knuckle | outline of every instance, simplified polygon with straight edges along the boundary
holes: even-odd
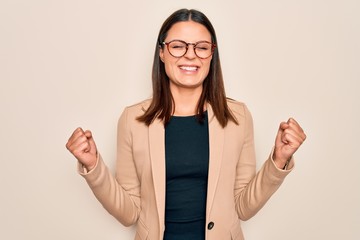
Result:
[[[290,137],[291,135],[291,131],[288,129],[287,128],[284,132],[284,136],[286,137]]]
[[[80,136],[79,140],[82,142],[87,142],[87,138],[84,134]]]
[[[76,148],[78,149],[74,149],[72,152],[74,156],[79,157],[83,151],[83,149],[81,148]]]

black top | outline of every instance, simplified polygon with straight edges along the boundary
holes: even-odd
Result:
[[[166,168],[166,194],[165,217],[165,232],[164,239],[168,240],[187,239],[200,240],[205,238],[205,228],[206,206],[209,157],[209,143],[208,120],[206,112],[204,122],[200,123],[195,116],[183,117],[173,116],[165,129],[165,146]]]

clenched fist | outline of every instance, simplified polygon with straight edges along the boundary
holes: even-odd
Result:
[[[77,158],[79,162],[85,166],[88,171],[89,171],[95,167],[97,159],[97,150],[91,131],[87,130],[85,131],[84,132],[82,128],[77,128],[73,133],[69,139],[66,145],[66,148]]]
[[[305,140],[306,136],[303,130],[297,122],[291,117],[287,122],[283,122],[280,124],[278,132],[275,141],[275,148],[273,158],[276,164],[280,168],[284,168],[287,162],[297,150]]]

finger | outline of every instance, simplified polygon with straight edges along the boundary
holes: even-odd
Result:
[[[92,132],[90,130],[86,130],[84,133],[84,134],[87,138],[91,138],[92,136]]]
[[[299,132],[304,132],[304,131],[301,127],[299,123],[293,118],[289,118],[288,123],[290,127],[295,129]]]
[[[281,122],[280,124],[280,128],[284,130],[289,127],[289,123],[287,122]]]
[[[75,129],[74,131],[68,140],[67,144],[66,145],[67,147],[71,145],[76,141],[77,141],[78,138],[84,134],[84,130],[83,132],[82,128],[78,127],[80,128]]]
[[[304,140],[303,135],[295,130],[291,128],[287,128],[289,129],[285,129],[283,133],[284,137],[286,135],[290,135],[292,136],[300,142],[303,142]]]
[[[90,151],[93,153],[96,153],[97,151],[96,145],[93,137],[91,131],[87,130],[85,132],[85,136],[86,136],[89,142],[90,147]]]
[[[68,140],[70,140],[82,133],[84,132],[81,127],[78,127],[78,129],[77,127],[69,138]]]
[[[72,153],[77,157],[81,157],[82,154],[86,153],[90,150],[90,146],[88,141],[84,142],[81,143],[81,144],[76,147]]]
[[[306,139],[306,133],[305,135],[304,131],[295,119],[291,118],[290,118],[288,122],[289,126],[289,129],[292,129],[295,135],[299,136],[303,141]]]
[[[72,143],[68,145],[68,150],[73,153],[74,152],[79,150],[84,143],[87,143],[88,145],[88,140],[86,136],[83,134],[78,136],[77,137],[77,138],[71,142]],[[85,150],[83,149],[82,149],[80,150]]]
[[[292,134],[288,132],[284,132],[282,138],[283,142],[287,144],[286,145],[291,147],[292,148],[297,148],[303,143],[303,139],[297,135]]]
[[[276,146],[277,145],[281,143],[282,141],[282,136],[284,131],[287,127],[288,124],[284,122],[281,122],[279,126],[279,127],[275,141]]]

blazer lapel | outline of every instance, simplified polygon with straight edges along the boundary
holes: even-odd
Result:
[[[208,181],[207,202],[207,219],[208,219],[212,205],[215,193],[221,167],[222,158],[224,142],[224,129],[219,123],[216,118],[209,103],[207,106],[209,126],[209,149],[210,149]]]
[[[155,191],[156,203],[159,217],[159,221],[160,231],[161,233],[163,231],[165,210],[165,180],[166,182],[165,173],[165,131],[164,126],[162,120],[156,119],[149,127],[149,140],[150,156],[153,181]]]

